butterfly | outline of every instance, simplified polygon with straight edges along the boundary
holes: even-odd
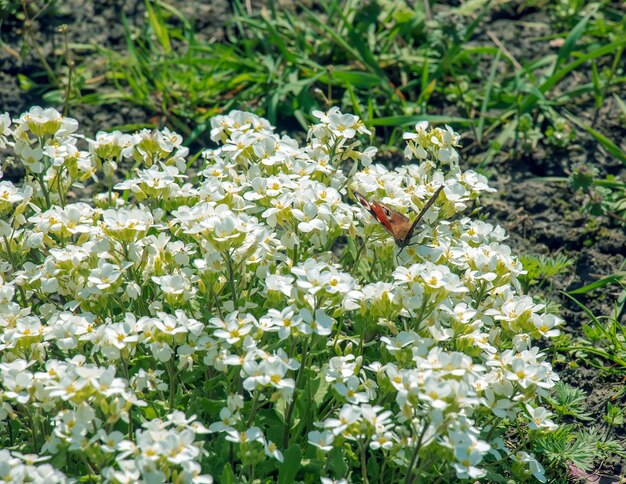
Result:
[[[397,246],[402,250],[409,244],[416,228],[428,210],[436,201],[444,187],[443,185],[438,188],[434,194],[423,207],[413,222],[406,216],[396,211],[377,201],[369,201],[361,194],[355,191],[354,194],[357,200],[392,236]]]

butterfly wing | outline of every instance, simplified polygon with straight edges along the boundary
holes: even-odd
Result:
[[[421,221],[424,216],[433,204],[435,203],[444,187],[442,184],[436,191],[433,195],[419,212],[416,218],[410,226],[406,233],[404,238],[398,243],[398,239],[395,240],[400,247],[405,247],[409,242],[412,237],[415,230],[417,226]]]
[[[393,237],[397,245],[399,245],[399,241],[404,239],[411,227],[410,219],[402,214],[388,207],[381,203],[375,201],[369,202],[361,193],[354,192],[356,199]]]
[[[442,184],[424,206],[418,214],[415,220],[411,223],[410,219],[402,214],[376,201],[369,202],[363,195],[355,191],[354,194],[357,200],[393,237],[396,244],[401,248],[406,247],[409,243],[417,226],[431,206],[435,203],[444,186]]]

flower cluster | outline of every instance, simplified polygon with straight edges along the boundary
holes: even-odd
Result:
[[[525,442],[556,427],[541,402],[558,379],[536,341],[558,336],[561,320],[521,292],[517,279],[524,269],[505,242],[503,229],[463,215],[469,205],[491,190],[484,176],[458,167],[458,133],[420,123],[407,139],[406,155],[418,161],[392,170],[374,163],[376,148],[362,145],[360,138],[370,132],[358,117],[338,111],[318,112],[304,145],[275,131],[265,119],[238,110],[212,119],[210,136],[218,148],[204,151],[192,178],[181,136],[168,130],[133,133],[98,133],[82,150],[76,122],[51,109],[34,108],[17,119],[0,115],[0,145],[10,147],[27,172],[22,186],[0,181],[0,444],[29,452],[0,452],[0,479],[28,472],[56,480],[96,473],[113,482],[148,481],[209,482],[216,473],[228,480],[273,480],[287,464],[297,473],[304,454],[326,480],[347,477],[354,466],[362,476],[370,471],[366,456],[409,480],[484,478],[487,464],[530,470],[541,481],[544,470],[528,448],[510,448],[501,437],[509,422],[517,422],[518,441]],[[411,243],[400,254],[389,234],[349,198],[354,190],[412,218],[441,186],[442,192],[414,231]],[[93,196],[93,204],[70,201],[69,191],[92,177],[106,190]],[[136,167],[122,182],[116,178],[128,163]],[[54,468],[67,455],[77,455],[70,465]],[[325,453],[332,451],[334,466],[326,466]],[[28,438],[17,429],[29,428]]]
[[[70,482],[70,479],[60,471],[50,464],[45,462],[51,458],[48,456],[41,456],[34,454],[25,454],[15,451],[10,451],[6,449],[0,449],[0,477],[3,482],[19,483],[26,482],[46,482],[65,483]]]
[[[429,127],[427,121],[423,121],[416,124],[414,133],[404,133],[403,138],[407,141],[407,145],[405,149],[405,155],[408,159],[414,157],[420,160],[426,161],[430,160],[454,166],[458,164],[459,160],[459,154],[455,149],[459,144],[460,136],[456,133],[448,126],[444,129],[436,127]]]

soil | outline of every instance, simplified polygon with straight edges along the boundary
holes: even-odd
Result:
[[[542,287],[543,294],[560,303],[566,323],[565,332],[582,335],[581,326],[590,320],[581,309],[561,293],[580,287],[625,267],[626,235],[623,228],[607,218],[590,217],[579,210],[583,200],[564,184],[552,184],[532,179],[548,176],[567,176],[576,162],[594,163],[602,173],[626,178],[624,167],[582,132],[566,149],[540,143],[532,153],[520,156],[503,153],[495,158],[491,166],[490,182],[499,192],[484,202],[489,221],[504,227],[510,235],[509,243],[517,254],[563,254],[575,261],[571,271],[550,280],[550,284]],[[37,90],[20,90],[18,74],[27,76],[37,83],[48,83],[35,49],[28,46],[39,45],[42,53],[53,66],[64,65],[63,38],[58,29],[61,24],[68,25],[69,42],[80,44],[93,43],[114,49],[125,48],[124,30],[119,18],[122,11],[133,25],[144,20],[144,0],[91,0],[87,2],[73,0],[54,3],[33,22],[30,41],[24,36],[24,20],[10,15],[1,25],[4,48],[0,48],[0,112],[9,111],[14,117],[33,105],[48,105]],[[472,41],[479,45],[493,45],[493,36],[505,46],[509,54],[519,62],[558,51],[548,41],[538,42],[533,38],[551,33],[549,18],[540,10],[505,6],[483,20]],[[588,392],[589,410],[600,424],[608,402],[625,383],[597,369],[559,365],[557,369],[563,380]],[[96,108],[88,105],[73,106],[70,115],[78,119],[83,133],[91,137],[97,130],[146,121],[151,115],[139,107],[119,104]],[[219,40],[224,37],[224,27],[232,13],[228,0],[214,0],[210,2],[179,0],[171,3],[195,23],[197,36]],[[626,150],[626,125],[614,100],[608,96],[595,128]],[[613,307],[620,288],[607,287],[579,298],[595,315],[609,315]],[[594,115],[594,99],[583,99],[570,109],[583,120],[590,122]],[[598,473],[606,475],[623,475],[626,471],[626,460],[617,458],[603,464]],[[468,150],[467,159],[479,160],[484,147]],[[589,82],[587,74],[576,74],[569,82]],[[434,105],[433,110],[455,115],[448,107]],[[616,435],[626,441],[626,428],[622,424]],[[626,405],[626,396],[622,395],[614,404]],[[490,68],[488,63],[484,66],[486,79]],[[471,145],[472,139],[465,139],[464,143]],[[622,325],[626,320],[622,314]]]
[[[581,287],[626,267],[626,231],[607,217],[593,217],[582,212],[583,196],[572,192],[566,184],[547,183],[536,178],[543,177],[567,177],[576,163],[588,163],[600,168],[601,176],[612,175],[626,180],[626,169],[623,164],[609,155],[584,132],[578,132],[575,141],[565,149],[543,144],[530,154],[516,157],[504,154],[496,158],[492,168],[496,170],[489,182],[499,191],[492,199],[484,201],[490,221],[502,225],[510,235],[509,243],[518,254],[564,255],[575,260],[571,272],[551,279],[552,288],[541,287],[543,294],[561,304],[561,315],[566,321],[565,333],[581,336],[583,324],[589,324],[589,318],[584,311],[562,293]],[[536,42],[532,38],[551,33],[545,13],[531,10],[517,15],[515,19],[492,18],[486,21],[477,32],[478,43],[488,44],[487,30],[496,36],[513,56],[520,62],[530,58],[537,58],[557,51],[547,42]],[[587,406],[597,424],[602,424],[608,402],[624,388],[623,376],[607,374],[599,369],[562,364],[555,366],[563,381],[587,391]],[[612,98],[607,100],[594,127],[626,151],[626,123],[620,119],[620,109]],[[598,316],[612,314],[621,287],[609,286],[576,298]],[[601,475],[624,475],[626,471],[626,459],[616,457],[596,471]],[[583,100],[571,110],[589,125],[594,117],[595,106],[592,99]],[[615,431],[618,438],[626,439],[626,430],[623,425]],[[616,400],[626,406],[626,398],[622,395]],[[591,81],[583,77],[574,81],[579,83]],[[626,324],[626,315],[621,314],[621,325]]]

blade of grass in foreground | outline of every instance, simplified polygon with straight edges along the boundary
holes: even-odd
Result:
[[[564,114],[571,122],[591,135],[599,144],[605,148],[607,152],[626,165],[626,154],[614,143],[601,133],[591,127],[586,125],[570,113],[564,111]]]
[[[584,294],[599,288],[615,283],[626,282],[626,273],[616,273],[598,280],[579,288],[567,292],[567,294],[574,295],[580,294]]]
[[[406,126],[414,124],[421,121],[428,121],[429,123],[440,124],[442,123],[449,124],[470,125],[471,121],[470,119],[461,117],[445,116],[441,115],[415,115],[411,116],[393,116],[376,118],[368,121],[367,124],[371,126]]]
[[[557,59],[552,74],[556,73],[558,68],[570,55],[579,39],[585,32],[587,24],[591,17],[591,13],[579,21],[577,25],[571,30],[564,43],[559,50]]]
[[[482,144],[482,136],[484,128],[485,121],[485,117],[489,102],[496,71],[498,66],[501,54],[501,51],[498,51],[493,61],[487,83],[486,87],[485,94],[481,107],[480,115],[478,123],[476,130],[477,140],[479,144]]]
[[[620,38],[606,45],[586,54],[582,55],[553,74],[539,86],[539,91],[544,94],[546,93],[562,80],[565,76],[578,67],[588,61],[609,54],[613,53],[620,47],[626,45],[626,37]],[[524,102],[520,108],[521,112],[527,112],[535,106],[539,98],[534,95],[530,95]]]

